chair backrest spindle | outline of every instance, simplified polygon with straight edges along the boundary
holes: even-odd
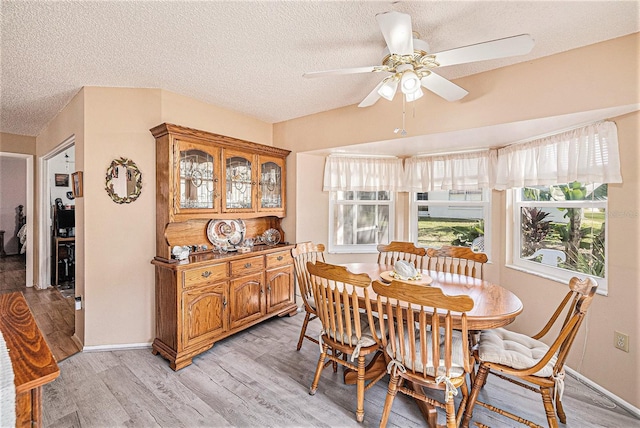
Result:
[[[306,311],[314,313],[315,311],[308,302],[312,301],[313,294],[310,284],[310,276],[306,266],[308,262],[314,263],[317,261],[325,262],[324,256],[325,246],[322,244],[314,244],[311,242],[303,242],[298,244],[290,251],[294,260],[294,264],[299,290],[304,302]]]
[[[448,246],[444,246],[438,249],[430,248],[425,251],[428,258],[428,269],[440,272],[469,276],[476,278],[483,279],[484,271],[484,265],[488,260],[487,254],[481,253],[477,253],[466,247]]]
[[[390,266],[394,265],[396,261],[403,260],[412,264],[419,270],[424,269],[424,258],[426,254],[426,249],[424,248],[417,247],[411,242],[394,241],[388,244],[381,244],[377,246],[378,253],[378,263]]]

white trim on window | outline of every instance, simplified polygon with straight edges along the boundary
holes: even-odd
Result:
[[[373,244],[364,244],[338,245],[335,239],[336,235],[335,230],[334,210],[337,205],[351,205],[355,206],[374,205],[378,206],[385,205],[389,207],[388,229],[389,233],[389,242],[394,239],[395,223],[395,210],[396,196],[394,192],[386,192],[390,195],[388,200],[337,200],[337,192],[331,191],[329,201],[329,226],[328,249],[328,253],[377,253],[377,244],[386,242],[380,242]],[[354,190],[354,199],[356,192]],[[374,224],[372,227],[376,227]]]
[[[507,191],[507,215],[511,217],[512,221],[507,223],[507,238],[511,244],[511,248],[507,248],[507,259],[504,266],[541,277],[567,285],[572,277],[584,278],[589,277],[593,278],[598,284],[597,294],[608,295],[608,283],[607,279],[609,266],[608,259],[608,250],[609,244],[608,228],[605,228],[605,277],[602,278],[584,273],[569,270],[523,259],[520,257],[521,239],[521,218],[520,213],[522,207],[538,207],[542,206],[552,208],[578,207],[583,208],[605,208],[608,217],[607,200],[597,201],[593,200],[575,201],[520,201],[521,187]]]

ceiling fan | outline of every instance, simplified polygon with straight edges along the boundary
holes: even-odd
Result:
[[[424,41],[414,37],[410,15],[394,11],[377,14],[376,18],[387,45],[383,57],[381,65],[303,73],[306,78],[372,72],[390,73],[367,96],[358,106],[365,107],[373,105],[381,96],[389,101],[393,99],[399,87],[406,100],[412,102],[423,96],[422,87],[449,101],[456,101],[467,95],[468,91],[432,71],[436,68],[478,61],[501,58],[529,53],[533,47],[534,41],[530,35],[525,34],[494,40],[435,53],[429,53],[429,45]]]

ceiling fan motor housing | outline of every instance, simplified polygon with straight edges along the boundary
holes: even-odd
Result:
[[[427,42],[419,39],[413,39],[414,53],[410,55],[405,55],[391,54],[387,47],[383,52],[383,57],[382,64],[388,72],[395,73],[394,78],[414,81],[414,75],[418,84],[412,91],[401,83],[401,90],[405,93],[415,92],[419,87],[419,80],[430,74],[429,69],[434,68],[439,66],[434,56],[429,54],[429,46]],[[406,71],[411,71],[410,76],[404,78]]]

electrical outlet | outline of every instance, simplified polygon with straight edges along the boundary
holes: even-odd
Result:
[[[614,344],[615,348],[619,349],[625,352],[629,352],[629,336],[626,334],[616,331],[614,331]]]

